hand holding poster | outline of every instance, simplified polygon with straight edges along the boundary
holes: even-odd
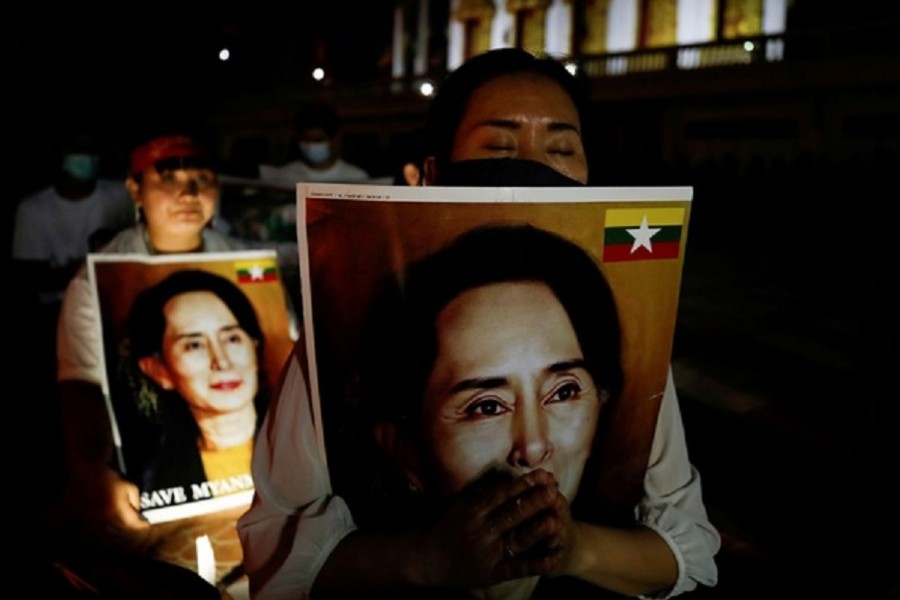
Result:
[[[660,403],[667,383],[690,203],[689,188],[604,189],[600,188],[401,188],[300,185],[298,217],[308,370],[313,406],[334,492],[345,499],[361,529],[402,531],[431,521],[456,499],[500,479],[546,473],[562,495],[573,519],[594,523],[633,523],[633,508],[640,498]],[[541,540],[528,547],[507,549],[511,556],[554,552],[559,540]]]

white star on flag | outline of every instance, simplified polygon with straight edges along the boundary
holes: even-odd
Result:
[[[652,253],[652,249],[651,238],[661,231],[661,228],[649,228],[648,223],[646,213],[643,217],[640,227],[635,229],[625,229],[634,239],[630,253],[634,253],[638,248],[643,247]]]
[[[262,267],[258,264],[254,264],[250,269],[251,280],[263,280],[264,271]]]

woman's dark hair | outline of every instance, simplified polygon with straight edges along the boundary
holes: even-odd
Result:
[[[617,309],[611,288],[594,260],[577,245],[553,233],[528,225],[499,225],[479,227],[461,235],[439,251],[409,266],[403,274],[390,282],[373,305],[364,338],[362,353],[362,405],[379,412],[374,417],[399,421],[418,414],[427,379],[432,369],[437,354],[436,317],[448,303],[465,291],[494,283],[524,281],[544,282],[566,310],[585,357],[586,366],[598,387],[605,389],[613,400],[621,392],[623,381],[620,353],[620,327]],[[404,373],[398,382],[398,369]]]
[[[340,120],[337,113],[330,105],[319,103],[313,103],[305,106],[295,115],[294,122],[294,131],[298,137],[302,134],[313,129],[322,129],[328,137],[334,137],[338,133],[340,126]]]
[[[421,449],[421,410],[426,384],[437,355],[436,320],[442,309],[464,291],[495,283],[525,281],[543,282],[551,289],[568,315],[583,353],[587,369],[598,388],[607,391],[609,401],[614,401],[622,391],[623,379],[620,350],[621,337],[618,313],[612,290],[597,264],[581,247],[555,234],[529,225],[496,225],[477,228],[463,234],[435,253],[413,264],[386,285],[373,304],[364,330],[359,359],[359,408],[363,415],[359,427],[371,429],[372,424],[385,421],[394,423],[405,438]],[[373,484],[397,487],[397,475],[378,473],[384,479]],[[390,490],[368,489],[365,494],[391,496]],[[371,471],[390,471],[390,465],[376,465]],[[385,504],[397,503],[396,499],[384,499]]]
[[[132,356],[136,358],[153,355],[160,352],[166,324],[164,309],[166,303],[176,296],[189,292],[208,291],[220,298],[234,315],[240,325],[257,343],[257,353],[261,355],[264,339],[257,315],[250,301],[237,285],[225,278],[206,271],[193,269],[176,271],[155,285],[143,291],[137,298],[132,306],[128,321],[128,333],[131,345],[130,349]]]
[[[449,75],[439,87],[429,109],[426,131],[425,156],[434,156],[439,170],[449,162],[457,130],[467,110],[472,95],[483,85],[500,77],[519,74],[533,74],[545,77],[558,84],[571,98],[576,108],[583,130],[588,126],[588,94],[583,80],[569,73],[560,61],[547,57],[538,57],[524,50],[515,48],[502,48],[485,52],[468,60]]]

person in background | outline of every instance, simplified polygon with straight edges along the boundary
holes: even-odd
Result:
[[[316,449],[316,436],[302,364],[301,347],[287,364],[281,389],[268,413],[254,451],[255,499],[238,524],[252,591],[256,598],[276,598],[404,592],[414,594],[439,588],[486,587],[532,576],[570,576],[591,586],[595,598],[599,588],[618,594],[664,598],[716,583],[719,535],[706,515],[699,474],[690,462],[671,371],[660,406],[640,501],[634,506],[631,527],[591,524],[581,529],[557,560],[534,560],[508,552],[508,540],[470,526],[472,519],[497,502],[536,506],[528,499],[553,496],[554,482],[532,473],[486,484],[460,495],[438,522],[406,533],[382,535],[356,525],[344,499],[333,493],[324,459]],[[586,119],[584,91],[560,63],[515,49],[494,50],[473,58],[451,74],[438,90],[429,115],[422,181],[427,185],[469,186],[550,186],[583,185],[589,181],[589,163],[582,136]]]
[[[64,533],[60,540],[66,558],[107,584],[115,586],[121,581],[134,584],[134,577],[148,586],[156,582],[144,579],[152,572],[138,559],[152,558],[159,532],[139,515],[139,487],[124,478],[116,466],[111,424],[102,391],[103,371],[103,351],[96,296],[83,265],[67,287],[62,303],[57,334],[57,379],[63,430],[63,447],[66,479],[57,518]],[[174,253],[225,252],[247,248],[244,242],[224,236],[208,227],[218,200],[219,187],[211,156],[194,137],[168,130],[144,140],[132,150],[126,187],[140,216],[139,223],[117,234],[99,253],[170,254]]]
[[[291,186],[299,182],[316,182],[335,183],[366,182],[370,177],[365,170],[344,160],[341,155],[340,121],[336,112],[329,106],[322,104],[310,104],[301,110],[295,117],[295,128],[294,151],[299,154],[299,158],[282,166],[259,165],[259,178],[266,183]]]
[[[134,224],[134,209],[123,182],[101,177],[101,149],[93,134],[86,132],[72,132],[65,137],[60,148],[56,177],[51,185],[21,200],[16,211],[11,256],[21,266],[29,281],[33,281],[41,304],[58,307],[66,286],[87,254],[101,246],[118,232]]]

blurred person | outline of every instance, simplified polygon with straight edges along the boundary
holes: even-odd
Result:
[[[134,209],[123,182],[101,177],[100,149],[94,135],[87,133],[73,133],[67,135],[62,143],[56,175],[51,185],[21,200],[16,211],[13,235],[12,258],[21,263],[23,270],[35,284],[40,302],[45,305],[59,305],[66,286],[87,254],[102,245],[118,232],[134,224]]]
[[[11,260],[14,302],[21,303],[17,313],[28,329],[18,353],[28,365],[36,385],[34,392],[40,397],[51,399],[55,410],[56,328],[64,290],[87,254],[101,245],[118,232],[134,224],[134,210],[123,180],[103,177],[101,155],[104,151],[103,139],[84,124],[74,129],[63,133],[54,153],[53,178],[52,184],[22,199],[16,208],[12,233]],[[59,460],[53,455],[49,467],[59,469]],[[53,428],[59,433],[58,415],[54,412]]]
[[[64,135],[59,150],[55,177],[52,184],[21,200],[16,208],[11,254],[21,282],[29,284],[28,293],[34,293],[45,314],[45,320],[49,330],[55,332],[57,315],[65,288],[87,254],[101,246],[121,230],[134,225],[134,207],[123,182],[101,176],[101,147],[96,135],[87,131],[74,131]],[[49,347],[52,359],[53,337],[51,333]]]
[[[260,165],[259,176],[262,181],[291,187],[298,182],[315,182],[338,183],[364,182],[370,179],[369,174],[362,168],[343,159],[341,153],[340,121],[336,112],[329,106],[322,104],[312,104],[305,107],[296,115],[294,131],[295,135],[293,151],[300,155],[297,159],[282,166]]]
[[[125,450],[126,471],[142,490],[155,490],[222,480],[249,473],[253,438],[257,429],[258,415],[264,414],[267,401],[263,377],[258,374],[264,351],[264,339],[257,315],[250,301],[237,285],[227,279],[205,271],[192,269],[175,272],[140,294],[132,306],[128,320],[129,357],[130,367],[154,383],[148,388],[139,378],[128,398],[152,396],[150,400],[139,404],[145,407],[144,421],[158,435],[150,435],[151,447],[139,447],[135,454]]]
[[[666,598],[692,590],[699,584],[714,586],[718,577],[714,557],[721,541],[705,512],[699,474],[689,460],[671,371],[661,403],[644,481],[644,496],[633,509],[633,527],[584,524],[574,540],[562,532],[571,531],[564,504],[554,504],[555,477],[540,470],[501,481],[483,482],[461,493],[437,522],[396,535],[358,527],[344,499],[333,493],[326,466],[315,445],[316,434],[299,350],[288,364],[281,389],[268,414],[254,454],[255,500],[238,524],[252,591],[258,598],[381,592],[487,587],[507,583],[518,591],[516,580],[540,576],[573,575],[577,580],[620,594]],[[430,111],[423,175],[425,185],[526,186],[585,185],[588,181],[588,159],[582,137],[587,117],[584,89],[559,63],[514,49],[503,49],[476,56],[451,74],[439,89]],[[564,552],[552,557],[506,556],[508,536],[497,537],[482,517],[508,502],[539,512],[545,508],[559,515],[549,538],[562,534]],[[471,527],[473,514],[488,526],[488,533]],[[513,513],[516,527],[531,514]]]

